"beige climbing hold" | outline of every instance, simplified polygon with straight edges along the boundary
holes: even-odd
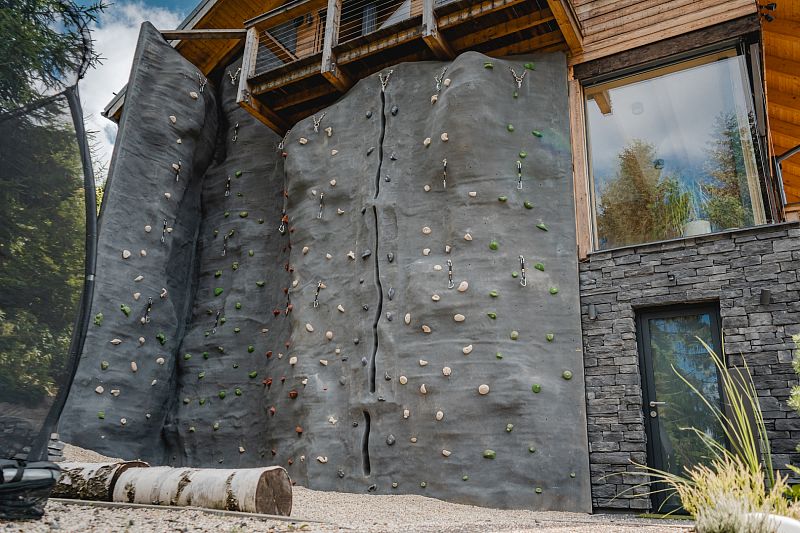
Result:
[[[317,456],[316,460],[320,463],[322,464],[326,464],[328,461],[328,460],[327,456]]]
[[[445,377],[449,377],[451,375],[452,371],[453,370],[449,367],[446,366],[442,368],[442,373]]]
[[[340,208],[337,208],[337,213],[338,215],[342,215],[346,212]]]
[[[138,275],[138,276],[134,278],[134,282],[141,282],[144,278],[144,276],[142,275]]]
[[[423,144],[426,147],[430,145],[431,143],[431,139],[432,138],[428,137],[424,139]]]
[[[292,281],[292,287],[295,288],[299,285],[299,281],[300,280],[296,279]]]
[[[430,227],[426,226],[421,230],[424,235],[428,235],[431,234],[432,231]]]
[[[490,390],[488,385],[486,384],[482,384],[478,386],[478,391],[480,395],[484,395],[488,394]]]
[[[466,233],[464,236],[464,240],[467,241],[472,241],[473,239],[470,233]]]
[[[139,345],[143,345],[145,342],[145,338],[141,336],[138,339]]]
[[[451,252],[452,248],[450,245],[445,245],[445,253],[449,254]]]
[[[409,325],[411,321],[411,315],[410,313],[406,313],[404,316],[404,321],[406,325]]]
[[[171,194],[170,192],[166,192],[165,191],[164,196],[167,200],[171,199]]]
[[[432,301],[436,302],[440,301],[440,296],[437,294],[433,294],[431,297]]]
[[[125,249],[122,252],[122,257],[123,259],[127,259],[131,256],[131,252],[129,250]]]
[[[95,392],[98,394],[102,394],[104,392],[104,388],[102,386],[98,386],[95,388]]]
[[[430,101],[431,99],[431,104],[435,104],[438,99],[438,95],[432,95]]]
[[[177,117],[175,115],[171,115],[170,114],[169,119],[172,124],[176,124],[177,120]]]
[[[306,379],[301,380],[301,384],[304,386],[306,386],[308,382],[308,378],[304,378]]]
[[[334,336],[333,332],[329,330],[330,331],[326,331],[325,336],[327,340],[332,340]]]
[[[181,138],[177,138],[176,141],[177,144],[182,144],[182,140]]]
[[[355,260],[355,254],[352,250],[347,253],[347,257],[352,260]]]
[[[336,355],[340,355],[341,353],[341,348],[337,347],[334,351],[334,352]]]
[[[140,299],[141,295],[141,293],[140,292],[136,292],[132,294],[134,295],[133,296],[134,300],[138,301]]]
[[[430,254],[431,250],[430,248],[424,248],[423,250],[423,254],[424,256],[428,256]]]
[[[309,251],[309,247],[308,246],[304,246],[302,249],[302,251],[303,255],[307,255]]]
[[[328,366],[328,360],[322,359],[319,360],[319,361],[322,366]]]
[[[173,229],[172,227],[167,227],[166,230],[167,233],[172,233]]]
[[[330,137],[332,136],[332,127],[328,127],[324,129],[324,130],[327,136]]]
[[[312,195],[312,196],[316,196],[317,194],[317,190],[315,189],[311,189],[311,191],[310,191]]]
[[[337,306],[337,310],[342,313],[346,312],[345,311],[344,307],[340,304]]]
[[[110,392],[110,394],[116,397],[120,395],[120,390],[118,389],[112,389]]]
[[[166,364],[165,363],[165,358],[163,357],[159,357],[156,359],[156,363],[160,365]]]
[[[110,341],[110,343],[113,345],[118,345],[122,343],[122,340],[118,338],[115,338]]]
[[[429,192],[431,190],[431,186],[429,184],[425,184],[423,188],[425,192]]]
[[[127,423],[127,419],[123,417],[123,418],[120,419],[121,426],[122,425],[126,425]]]
[[[410,440],[411,443],[417,443],[417,437],[411,437]]]
[[[289,364],[293,366],[296,365],[297,361],[298,360],[296,356],[291,356],[289,360]]]
[[[198,93],[194,91],[191,91],[189,94],[189,95],[192,99],[197,100],[199,97]]]
[[[443,269],[442,265],[436,264],[433,268],[434,271],[442,271]]]
[[[299,142],[302,146],[303,145],[307,144],[308,140],[308,139],[307,139],[303,137],[299,138]]]
[[[331,152],[331,156],[336,156],[334,155],[338,154],[338,150],[334,149],[332,149]]]
[[[423,332],[427,334],[431,333],[432,330],[431,329],[428,325],[422,325],[421,329],[422,329]]]
[[[467,193],[469,194],[468,195],[473,198],[477,197],[477,192],[475,191],[471,191]]]
[[[451,454],[452,453],[448,450],[444,449],[443,448],[441,452],[444,457],[449,457]]]
[[[326,253],[325,257],[326,257],[327,261],[328,260],[332,259],[332,255],[330,253]]]
[[[448,133],[445,132],[441,134],[440,138],[443,142],[447,142],[449,139]]]
[[[331,425],[335,425],[338,421],[333,415],[329,416],[328,421]]]
[[[243,446],[239,446],[238,449],[238,450],[240,454],[245,452],[245,448]]]
[[[449,87],[451,83],[451,79],[450,78],[446,78],[443,82],[443,84],[445,87]]]
[[[168,292],[166,288],[164,287],[163,286],[159,294],[160,298],[163,299],[167,297]]]
[[[140,256],[145,257],[147,256],[147,251],[143,249],[141,249],[139,253],[140,253]]]
[[[465,292],[467,291],[469,287],[469,283],[466,281],[461,281],[457,288],[458,292]]]
[[[427,360],[424,360],[420,359],[419,361],[419,365],[422,367],[427,366],[429,364]]]
[[[410,410],[406,409],[404,409],[403,412],[403,417],[404,419],[408,419],[410,416]]]
[[[138,370],[138,366],[136,362],[135,361],[131,361],[130,366],[132,372],[137,372]]]
[[[407,384],[408,380],[408,379],[406,376],[402,375],[399,378],[399,380],[400,384],[404,385]]]
[[[172,165],[173,170],[177,172],[179,172],[181,168],[180,164],[174,163]]]
[[[471,343],[470,345],[464,346],[462,349],[463,354],[465,355],[469,355],[473,350],[473,346]]]
[[[444,413],[440,410],[438,411],[437,411],[435,415],[435,419],[438,421],[441,421],[444,417]]]
[[[152,231],[152,227],[150,225],[146,225],[145,224],[144,229],[146,233],[150,233]]]
[[[427,389],[425,384],[422,384],[419,389],[420,393],[424,395],[425,394],[427,394]]]
[[[464,315],[459,313],[460,314],[455,314],[453,317],[454,321],[459,322],[464,322],[466,317]]]
[[[331,179],[329,183],[331,187],[335,187],[337,183],[338,182],[334,179]]]
[[[308,323],[305,324],[305,329],[309,332],[313,332],[314,330],[314,328],[312,324]]]

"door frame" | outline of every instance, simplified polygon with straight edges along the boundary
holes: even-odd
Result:
[[[653,381],[653,364],[648,321],[654,318],[669,318],[694,314],[708,314],[711,321],[711,343],[704,339],[719,356],[723,358],[721,321],[718,301],[642,308],[636,310],[636,336],[642,394],[642,409],[646,439],[647,466],[663,470],[664,466],[661,462],[661,455],[655,451],[661,449],[661,441],[657,426],[657,419],[650,416],[649,402],[655,400],[655,385]],[[666,505],[667,495],[663,492],[655,492],[650,494],[651,503],[655,512],[676,510]],[[719,387],[720,409],[727,414],[727,405],[721,385],[722,380],[718,369],[717,376]],[[653,489],[657,491],[664,488],[663,484],[658,483],[653,485]]]

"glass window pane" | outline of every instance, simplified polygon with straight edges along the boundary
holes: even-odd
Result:
[[[745,58],[732,50],[586,88],[586,122],[593,186],[593,198],[597,247],[601,249],[763,224],[765,219],[751,129],[753,117]]]

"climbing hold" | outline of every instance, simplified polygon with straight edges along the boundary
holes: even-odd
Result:
[[[508,199],[508,197],[503,195],[498,197],[498,201],[502,202],[506,202]]]
[[[290,366],[295,366],[298,360],[296,356],[291,356],[288,362]]]
[[[347,253],[347,257],[352,260],[355,260],[355,252],[351,250]]]
[[[103,370],[107,370],[109,367],[109,362],[107,361],[101,361],[100,366],[102,371]]]
[[[425,394],[427,394],[427,389],[425,384],[422,384],[419,388],[420,393],[424,395]]]
[[[452,453],[448,450],[444,449],[443,448],[441,452],[444,457],[449,457],[451,454]]]
[[[122,340],[117,338],[113,339],[109,342],[113,345],[118,345],[122,343]]]
[[[449,377],[451,375],[452,371],[453,370],[449,367],[446,366],[442,368],[442,373],[445,377]]]
[[[423,142],[423,144],[426,148],[427,147],[431,144],[431,139],[430,137],[426,137]]]
[[[303,256],[304,255],[305,255],[309,252],[309,248],[308,246],[304,246],[302,249]]]
[[[462,314],[455,314],[453,317],[454,321],[459,322],[464,322],[466,317]]]
[[[514,425],[510,423],[508,423],[505,428],[506,432],[510,432],[509,433],[513,431]]]
[[[95,388],[95,392],[98,394],[102,394],[104,392],[104,388],[102,386],[98,386]]]
[[[183,357],[184,360],[190,360],[192,356],[190,353],[185,353]]]
[[[470,191],[469,193],[468,191],[468,196],[472,197],[473,198],[477,197],[477,192],[475,191]]]
[[[431,329],[428,325],[422,325],[421,328],[424,333],[431,333],[432,330]]]
[[[331,152],[331,156],[336,156],[334,155],[338,154],[338,150],[334,149],[332,149]]]
[[[470,345],[464,346],[462,349],[463,354],[466,355],[470,354],[473,350],[473,346],[471,343]]]
[[[526,209],[532,209],[533,207],[533,206],[532,202],[528,201],[524,201],[524,203],[523,204]]]
[[[435,419],[438,421],[441,421],[444,417],[444,413],[440,410],[438,411],[437,411],[435,415]]]
[[[410,440],[411,443],[417,443],[418,440],[417,437],[411,437]]]
[[[427,487],[427,483],[424,481],[420,483],[420,487],[422,488],[426,488]]]
[[[334,335],[333,336],[333,332],[329,330],[330,331],[326,331],[325,336],[327,340],[332,340]]]
[[[445,133],[442,133],[440,137],[443,142],[447,142],[449,139],[448,133],[444,132]]]
[[[366,110],[365,117],[368,119],[372,117],[372,112],[373,111],[369,110],[367,112]]]
[[[166,338],[164,334],[162,333],[158,333],[156,336],[157,339],[161,345],[164,345],[166,341]]]
[[[256,285],[259,287],[264,287],[265,283],[263,280],[260,280],[256,282]]]
[[[246,211],[240,211],[239,214],[240,218],[247,218],[248,216],[248,212]]]
[[[235,309],[239,310],[240,308],[241,310],[242,306],[241,302],[236,302],[235,305]]]
[[[156,363],[160,365],[161,365],[165,364],[165,360],[164,357],[159,357],[156,359]]]
[[[216,287],[214,290],[214,295],[217,296],[218,296],[224,292],[224,289],[220,287]]]
[[[393,105],[390,110],[392,116],[396,116],[399,110],[399,108],[395,105]]]
[[[136,362],[134,361],[133,360],[130,364],[131,371],[135,373],[136,372],[138,371],[138,366]]]
[[[410,313],[406,313],[404,316],[404,323],[407,325],[409,325],[411,321],[411,315]]]
[[[484,68],[489,69],[493,69],[494,66],[492,62],[484,62]]]
[[[554,339],[554,334],[552,333],[547,333],[546,335],[546,339],[548,342],[552,342]]]
[[[428,235],[431,234],[432,231],[430,227],[426,226],[422,228],[422,232],[424,235]]]
[[[128,250],[126,249],[122,251],[122,257],[123,259],[127,259],[131,256],[131,252]]]
[[[371,256],[371,250],[367,249],[361,254],[362,259],[366,259]]]
[[[536,448],[533,446],[529,446],[528,450],[530,453],[534,453],[536,452]]]
[[[399,383],[403,385],[407,384],[408,380],[406,376],[401,375],[398,379]]]
[[[420,359],[419,361],[419,365],[422,367],[423,367],[428,365],[428,361]]]
[[[498,297],[498,292],[499,291],[493,290],[489,292],[489,295],[494,298]]]
[[[519,275],[520,274],[516,271],[512,271],[511,275],[513,279],[514,278],[517,278]]]
[[[165,199],[169,200],[170,198],[171,200],[171,193],[169,192],[165,192],[164,195]]]
[[[464,236],[464,240],[467,241],[472,241],[473,239],[473,238],[470,233],[466,233]]]
[[[218,392],[218,396],[220,399],[224,399],[226,396],[226,391],[224,390],[222,390]]]
[[[387,254],[387,259],[389,263],[392,263],[394,259],[394,253],[390,252],[388,253]]]
[[[139,253],[140,253],[140,256],[145,257],[147,256],[147,254],[146,250],[142,249],[141,249]]]
[[[443,85],[446,87],[449,87],[451,83],[451,79],[449,78],[448,78],[443,81]]]
[[[240,388],[236,388],[234,391],[235,395],[237,396],[241,396],[242,394],[242,390]]]
[[[299,142],[302,146],[303,145],[307,144],[308,140],[308,139],[307,139],[303,137],[299,138]]]
[[[527,156],[527,152],[523,151],[521,151],[519,152],[519,156],[522,160],[523,159]]]
[[[557,287],[553,286],[554,287],[550,287],[549,292],[552,295],[558,294],[559,290]]]
[[[543,491],[541,487],[536,487],[535,489],[535,493],[537,494],[541,494]]]
[[[530,62],[524,64],[524,68],[530,70],[534,70],[535,66],[534,63]]]
[[[198,93],[194,91],[190,91],[192,92],[189,92],[189,95],[192,99],[197,100],[199,97]]]
[[[548,227],[543,223],[539,223],[535,226],[539,229],[544,231],[548,231]]]
[[[517,340],[519,337],[519,332],[515,330],[511,332],[510,336],[511,340]]]
[[[428,256],[430,254],[431,250],[430,248],[424,248],[423,250],[423,254],[424,256]]]
[[[543,135],[540,131],[534,130],[533,129],[532,134],[535,136],[539,138],[541,138]]]
[[[531,388],[533,393],[537,393],[537,394],[541,392],[541,385],[539,384],[533,384]]]
[[[345,311],[344,307],[340,304],[337,306],[337,310],[342,313],[346,312]]]
[[[491,241],[489,244],[489,248],[494,251],[498,250],[499,246],[499,243],[496,241]]]
[[[404,419],[408,419],[410,416],[410,410],[406,409],[404,409],[403,412],[403,417]]]
[[[483,457],[489,459],[495,459],[496,457],[496,453],[495,451],[490,449],[486,449],[483,453]]]
[[[566,380],[571,380],[573,376],[573,373],[569,370],[564,370],[562,374],[562,378]]]
[[[144,228],[144,229],[146,233],[150,233],[152,229],[153,228],[149,225],[145,225]]]
[[[396,440],[393,434],[391,434],[387,436],[386,441],[387,445],[391,446],[395,444]]]
[[[469,285],[467,281],[462,281],[458,286],[457,290],[460,292],[466,292],[468,289]]]
[[[94,318],[94,325],[99,326],[101,326],[104,318],[104,315],[101,313],[97,313]]]
[[[173,115],[171,115],[170,114],[169,119],[172,124],[175,124],[177,121],[177,117]]]
[[[502,352],[496,352],[496,359],[503,359],[503,355]]]
[[[488,394],[490,390],[489,386],[485,384],[481,384],[478,388],[478,391],[480,395],[486,395]]]
[[[513,125],[513,124],[508,123],[510,124],[507,124],[507,129],[509,132],[513,132],[515,129]]]
[[[432,301],[437,302],[440,300],[440,296],[437,294],[433,294],[431,297]]]
[[[332,259],[332,255],[330,253],[326,253],[326,256],[325,256],[327,260],[328,260]]]
[[[332,127],[328,127],[324,129],[325,133],[326,133],[327,137],[331,137],[332,135]]]
[[[430,99],[431,103],[431,104],[435,104],[438,99],[438,95],[432,95]]]
[[[497,314],[494,312],[488,312],[487,315],[490,319],[495,319],[497,318]]]

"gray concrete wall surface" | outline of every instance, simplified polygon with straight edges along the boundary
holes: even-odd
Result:
[[[646,487],[634,487],[647,480],[631,462],[647,465],[647,454],[638,348],[636,337],[636,312],[647,308],[705,302],[719,307],[724,351],[732,365],[740,365],[744,356],[751,372],[765,420],[772,449],[774,467],[786,471],[784,466],[800,460],[795,448],[800,440],[800,419],[787,405],[791,386],[798,383],[792,368],[793,336],[800,332],[800,226],[791,223],[593,253],[580,266],[581,304],[593,504],[594,508],[647,509],[651,506]],[[761,289],[771,290],[771,304],[760,305]],[[595,305],[596,319],[589,318],[589,304]]]

